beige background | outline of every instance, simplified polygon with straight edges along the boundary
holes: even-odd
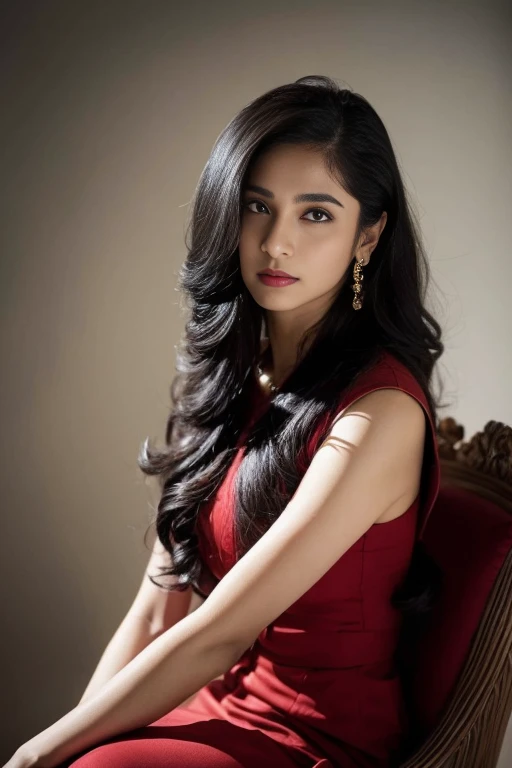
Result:
[[[0,351],[2,364],[2,623],[3,757],[75,706],[104,648],[135,595],[148,555],[141,540],[150,514],[151,495],[136,465],[137,450],[147,435],[163,438],[176,345],[183,323],[175,287],[177,270],[185,255],[184,229],[194,188],[216,136],[237,110],[264,90],[311,73],[329,74],[367,97],[387,124],[414,205],[418,210],[438,290],[437,314],[445,330],[446,353],[439,368],[451,406],[445,411],[463,423],[470,435],[492,418],[512,423],[510,286],[512,281],[509,235],[511,192],[511,18],[505,3],[441,2],[235,2],[34,1],[2,3],[2,218]]]

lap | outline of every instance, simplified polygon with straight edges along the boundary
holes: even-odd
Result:
[[[259,768],[297,768],[298,764],[283,746],[259,730],[249,729],[215,718],[183,724],[166,724],[165,717],[148,726],[122,734],[74,756],[58,768]]]

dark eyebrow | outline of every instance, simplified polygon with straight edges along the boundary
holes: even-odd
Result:
[[[328,193],[302,193],[293,198],[293,203],[308,202],[323,202],[332,203],[344,208],[342,203]],[[243,191],[253,191],[271,199],[274,199],[274,194],[269,190],[263,187],[256,185],[246,185]]]

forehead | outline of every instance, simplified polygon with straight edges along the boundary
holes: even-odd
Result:
[[[247,175],[247,183],[260,179],[263,175],[267,178],[279,177],[287,181],[306,176],[315,179],[336,183],[329,175],[324,158],[320,151],[301,145],[277,145],[266,150],[252,162]]]
[[[301,145],[276,145],[261,153],[250,165],[242,186],[242,190],[249,185],[259,186],[267,189],[272,192],[275,198],[292,198],[298,195],[306,193],[330,194],[340,201],[345,209],[357,211],[359,207],[358,203],[329,171],[323,155],[319,150]]]

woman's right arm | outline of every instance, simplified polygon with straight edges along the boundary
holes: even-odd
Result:
[[[81,698],[79,704],[92,696],[109,680],[156,638],[202,604],[204,600],[189,587],[186,591],[180,592],[176,591],[168,592],[154,585],[148,578],[148,573],[157,578],[160,573],[157,566],[162,565],[168,566],[170,562],[170,555],[156,538],[155,543],[138,592],[131,606],[107,646]]]

